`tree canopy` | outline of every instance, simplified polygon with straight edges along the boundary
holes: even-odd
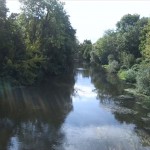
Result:
[[[32,84],[36,80],[43,78],[45,76],[58,75],[66,72],[70,70],[73,63],[73,55],[76,48],[76,43],[75,30],[73,29],[69,20],[69,17],[65,11],[63,3],[56,0],[20,0],[22,6],[22,10],[20,14],[12,14],[9,16],[7,16],[6,0],[0,0],[0,20],[2,20],[0,23],[0,55],[1,73],[1,77],[6,77],[13,78],[13,81],[23,84]]]

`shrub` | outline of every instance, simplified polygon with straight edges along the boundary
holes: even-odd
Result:
[[[139,70],[140,66],[139,64],[134,64],[131,68],[132,70],[137,71]]]
[[[127,68],[128,67],[124,65],[122,66],[121,67],[122,70],[126,70]]]
[[[108,59],[107,57],[108,61],[109,64],[113,62],[114,60],[114,55],[113,56],[112,54],[108,55]]]
[[[120,60],[122,60],[122,65],[124,65],[128,68],[129,68],[134,64],[135,60],[134,55],[130,54],[127,54],[126,52],[122,52],[124,53],[121,53]]]
[[[122,80],[126,80],[126,77],[125,79],[126,75],[126,71],[124,70],[120,70],[118,73],[119,78]]]
[[[116,73],[119,69],[119,65],[118,61],[114,60],[109,64],[108,68],[108,72],[112,73]]]
[[[130,69],[126,71],[125,75],[125,79],[127,82],[134,83],[136,82],[136,72],[134,70]]]
[[[127,70],[120,70],[118,73],[119,78],[126,81],[131,83],[135,83],[136,81],[136,71],[135,71],[131,69]]]
[[[144,64],[146,65],[141,65],[141,66],[138,72],[137,76],[136,80],[137,78],[137,87],[138,91],[149,96],[150,96],[150,64]]]
[[[138,58],[135,60],[136,64],[140,64],[142,62],[142,58]]]
[[[97,54],[95,53],[97,52],[91,51],[90,54],[90,61],[91,63],[100,64],[100,60]]]

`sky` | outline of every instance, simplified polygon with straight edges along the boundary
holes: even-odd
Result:
[[[138,14],[142,17],[150,17],[150,1],[148,0],[104,0],[64,0],[65,2],[65,6],[64,6],[67,13],[70,17],[70,21],[74,29],[76,29],[76,35],[79,41],[82,42],[86,39],[90,40],[94,43],[101,37],[102,37],[105,31],[109,29],[115,29],[115,27],[116,23],[120,20],[123,15],[128,14]],[[19,2],[16,0],[7,0],[7,5],[11,12],[18,12],[19,10]]]

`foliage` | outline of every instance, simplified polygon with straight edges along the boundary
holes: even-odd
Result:
[[[42,66],[43,71],[47,74],[59,74],[63,72],[68,70],[70,65],[71,65],[73,58],[73,52],[75,49],[76,42],[75,35],[75,31],[72,27],[69,21],[69,19],[65,11],[64,10],[63,5],[62,3],[55,0],[43,1],[45,0],[39,0],[37,3],[37,0],[22,0],[23,5],[24,4],[22,17],[23,17],[22,25],[26,26],[24,27],[26,35],[25,34],[26,39],[26,43],[28,46],[29,50],[33,51],[37,54],[38,53],[42,53],[43,56],[45,61],[43,65]]]
[[[127,70],[120,70],[118,73],[119,78],[126,81],[127,82],[131,83],[135,83],[136,81],[136,71],[135,71],[131,69]]]
[[[114,55],[110,54],[109,56],[108,54],[108,62],[109,64],[112,63],[113,59],[114,61]]]
[[[137,87],[138,91],[149,96],[150,96],[150,64],[145,64],[141,65],[137,75]]]
[[[126,78],[126,70],[122,70],[124,69],[120,70],[119,69],[118,75],[121,80],[126,80],[125,76]]]
[[[108,62],[108,55],[112,54],[112,56],[113,54],[116,59],[118,54],[117,48],[117,44],[116,41],[117,41],[117,37],[115,32],[111,30],[109,30],[105,32],[105,35],[96,42],[94,48],[95,54],[97,54],[97,55],[100,60],[101,64],[107,64]]]
[[[0,19],[1,21],[5,21],[8,9],[6,7],[6,0],[0,0]]]
[[[149,19],[148,25],[145,27],[144,31],[143,31],[145,36],[143,37],[146,37],[141,40],[141,46],[140,44],[141,48],[142,54],[145,60],[146,59],[150,59],[150,21]]]
[[[79,46],[79,58],[82,59],[89,61],[90,61],[91,55],[90,54],[92,51],[92,42],[89,40],[84,40],[83,43],[82,42]]]
[[[114,55],[114,59],[118,61],[121,65],[125,65],[128,69],[129,68],[133,65],[135,60],[133,59],[140,58],[141,56],[141,42],[142,36],[143,38],[146,33],[144,33],[142,32],[147,24],[148,24],[148,18],[139,18],[141,17],[137,14],[132,14],[134,15],[129,14],[122,16],[121,20],[117,22],[116,27],[117,28],[116,31],[111,30],[107,30],[104,35],[104,36],[99,39],[94,45],[94,53],[100,60],[102,65],[107,64],[108,64],[108,59],[107,59],[109,55]],[[93,62],[93,57],[92,60]]]
[[[136,64],[140,64],[142,62],[142,58],[137,58],[135,61]]]
[[[128,15],[124,15],[118,23],[116,24],[118,33],[119,33],[119,37],[122,42],[122,43],[119,49],[122,51],[126,51],[124,52],[129,53],[133,55],[134,55],[135,58],[141,57],[140,49],[139,49],[141,34],[142,29],[146,26],[148,22],[148,18],[139,18],[141,17],[137,14],[132,15],[130,14],[126,14]]]
[[[33,84],[37,79],[44,78],[44,76],[55,75],[61,74],[66,72],[70,70],[73,62],[73,56],[77,46],[76,45],[75,31],[72,27],[70,23],[69,18],[65,11],[62,3],[56,0],[47,0],[49,1],[41,0],[19,0],[22,4],[22,12],[19,14],[11,14],[8,18],[7,14],[6,1],[4,0],[0,0],[0,55],[0,76],[5,78],[9,77],[20,84]]]
[[[133,70],[137,72],[139,70],[140,66],[139,64],[135,64],[130,68]]]
[[[116,73],[119,69],[119,65],[118,61],[114,60],[109,64],[108,68],[108,72],[112,73]]]
[[[135,60],[134,55],[130,54],[125,53],[127,52],[122,52],[120,55],[120,59],[122,60],[120,60],[122,65],[127,67],[128,68],[129,68],[134,64]]]
[[[136,72],[134,70],[130,69],[126,71],[125,75],[125,79],[127,82],[134,83],[136,82]]]
[[[92,50],[90,53],[90,61],[91,63],[100,64],[100,60],[98,56],[94,50]],[[94,45],[93,48],[94,49]]]

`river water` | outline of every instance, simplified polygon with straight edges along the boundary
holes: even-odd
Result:
[[[0,103],[0,150],[150,150],[150,108],[148,104],[143,103],[131,96],[125,97],[124,89],[130,86],[125,84],[117,78],[117,76],[108,74],[102,69],[94,67],[90,68],[84,66],[76,67],[74,74],[70,74],[63,77],[50,80],[38,86],[30,87],[11,88],[10,84],[1,82]]]

